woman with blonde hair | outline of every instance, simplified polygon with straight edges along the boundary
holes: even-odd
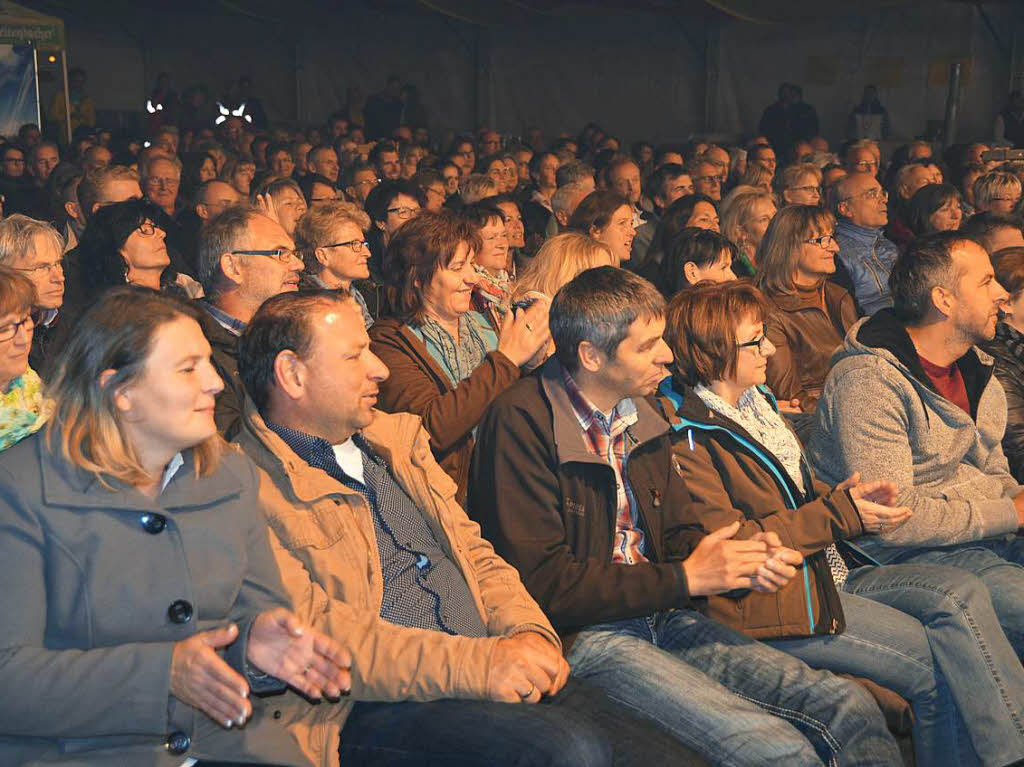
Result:
[[[845,289],[827,279],[836,270],[836,259],[839,249],[835,236],[835,217],[828,210],[815,206],[791,205],[780,210],[770,224],[758,250],[758,272],[755,283],[771,303],[773,311],[766,320],[767,335],[776,350],[767,362],[767,383],[781,400],[796,400],[804,413],[812,412],[819,398],[829,367],[831,356],[857,318],[855,300]]]
[[[821,195],[822,173],[815,165],[807,163],[802,163],[787,166],[780,172],[776,174],[777,195],[781,204],[788,204],[817,205],[821,204]]]
[[[771,192],[774,175],[772,171],[759,163],[748,163],[745,171],[739,179],[739,185],[753,187],[760,190]]]
[[[585,270],[600,266],[613,265],[614,261],[610,248],[601,242],[579,232],[569,232],[558,235],[547,240],[520,275],[513,294],[513,301],[527,299],[530,293],[541,293],[552,299],[559,289]]]
[[[0,455],[0,610],[17,618],[0,623],[0,687],[18,692],[0,701],[0,763],[55,763],[73,756],[81,764],[173,764],[193,763],[297,764],[307,761],[295,743],[282,736],[282,726],[310,712],[306,702],[293,695],[265,699],[249,693],[283,692],[289,685],[310,698],[335,697],[350,689],[349,654],[334,641],[292,614],[272,553],[260,501],[258,469],[239,452],[225,449],[214,423],[214,400],[224,386],[213,367],[198,308],[166,294],[125,286],[108,291],[82,318],[65,348],[51,388],[55,414],[46,427]]]
[[[739,257],[734,264],[734,272],[741,277],[751,277],[758,269],[757,251],[771,220],[777,209],[772,195],[764,189],[749,187],[738,187],[722,202],[721,213],[721,233],[735,244],[739,252]]]

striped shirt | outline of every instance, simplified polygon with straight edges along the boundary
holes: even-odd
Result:
[[[583,431],[584,443],[590,452],[607,463],[613,469],[616,485],[616,528],[612,553],[612,562],[630,565],[647,560],[644,554],[645,543],[643,530],[640,526],[636,501],[626,477],[626,468],[633,438],[627,429],[638,421],[638,415],[632,399],[626,398],[620,401],[608,416],[595,407],[575,383],[569,373],[563,371],[563,380],[572,408]]]

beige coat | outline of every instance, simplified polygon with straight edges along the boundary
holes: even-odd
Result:
[[[559,640],[546,617],[522,585],[517,571],[500,558],[455,500],[456,485],[433,459],[428,436],[416,415],[380,413],[361,434],[390,467],[393,475],[422,511],[436,537],[463,574],[491,637],[469,638],[391,624],[380,618],[383,582],[371,511],[362,497],[322,471],[306,464],[266,425],[248,401],[243,428],[236,441],[261,469],[261,504],[268,516],[271,542],[286,589],[299,616],[339,641],[353,656],[351,697],[336,705],[319,705],[304,721],[291,726],[290,733],[317,764],[337,766],[339,734],[354,701],[426,701],[444,698],[485,698],[492,656],[499,638],[533,630],[560,648]]]

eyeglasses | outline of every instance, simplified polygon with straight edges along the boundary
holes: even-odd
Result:
[[[989,201],[996,202],[1010,202],[1015,205],[1022,199],[1019,197],[991,197]]]
[[[353,239],[353,240],[320,246],[324,248],[345,247],[352,249],[355,252],[359,252],[363,250],[369,250],[370,246],[369,242],[358,239]]]
[[[298,256],[295,250],[273,249],[271,250],[237,250],[228,252],[231,255],[258,256],[271,257],[285,264],[294,259],[298,260]]]
[[[720,184],[721,180],[719,176],[715,175],[709,175],[707,176],[697,176],[692,179],[695,184],[700,183],[713,182],[716,184]]]
[[[809,244],[817,245],[818,247],[825,248],[833,244],[839,244],[833,233],[828,233],[803,241]]]
[[[367,179],[353,183],[353,187],[358,187],[370,185],[376,186],[381,180],[378,178],[374,178],[372,179]]]
[[[765,357],[769,356],[771,350],[772,344],[765,334],[763,334],[758,338],[748,342],[737,344],[737,349],[750,348],[756,348],[759,354]]]
[[[871,200],[876,200],[880,198],[884,199],[888,199],[888,192],[880,187],[875,187],[854,195],[841,199],[840,202],[845,202],[862,197]]]
[[[819,187],[815,185],[809,185],[805,186],[791,187],[789,191],[795,192],[799,192],[814,193],[820,195],[821,191]]]
[[[26,315],[21,321],[2,326],[0,326],[0,342],[5,342],[13,339],[21,328],[25,326],[28,331],[34,329],[34,323],[30,315]]]
[[[37,275],[50,274],[54,271],[63,272],[65,261],[63,258],[56,261],[39,264],[33,267],[24,268],[14,267],[15,270],[25,273],[31,276]]]
[[[143,222],[136,228],[143,236],[150,236],[154,235],[157,228],[153,222],[148,220]]]
[[[146,179],[146,183],[151,183],[160,187],[167,187],[178,186],[180,183],[180,179],[176,178],[148,177]]]
[[[853,164],[853,167],[857,169],[862,171],[866,171],[870,169],[878,169],[878,162],[872,161],[860,161]]]
[[[410,207],[394,207],[392,208],[388,208],[386,212],[390,214],[395,214],[400,220],[407,220],[413,217],[421,211],[419,207],[414,208]]]

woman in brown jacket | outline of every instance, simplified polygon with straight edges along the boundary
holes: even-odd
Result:
[[[371,349],[390,369],[390,377],[380,384],[379,407],[386,412],[409,412],[420,416],[431,438],[431,447],[440,466],[458,483],[458,503],[464,502],[475,428],[490,403],[520,375],[520,369],[545,350],[550,339],[547,322],[548,299],[538,296],[530,307],[509,313],[497,333],[483,316],[471,310],[471,295],[478,278],[473,266],[473,256],[482,246],[473,225],[447,210],[435,213],[425,212],[402,225],[390,241],[385,258],[388,298],[398,317],[378,320],[370,330]]]
[[[981,703],[976,684],[1003,691],[1020,684],[1024,676],[999,626],[986,590],[956,569],[904,565],[870,566],[850,539],[894,529],[911,515],[908,509],[891,507],[898,489],[888,482],[860,483],[857,474],[834,489],[816,480],[797,440],[764,384],[768,362],[776,350],[767,334],[768,303],[754,287],[741,283],[696,288],[677,295],[668,308],[666,339],[675,357],[673,375],[660,386],[661,404],[676,433],[673,452],[691,498],[684,515],[706,533],[739,521],[739,539],[767,531],[777,534],[780,546],[772,568],[794,563],[803,571],[772,595],[749,590],[708,598],[708,615],[794,655],[813,666],[872,680],[902,695],[913,705],[915,753],[920,764],[993,763],[984,752],[994,739],[1015,748],[1024,744],[1010,708]],[[962,724],[978,754],[960,762],[960,750],[969,748],[954,732]],[[991,650],[1003,646],[1013,665],[1000,663]]]
[[[772,304],[773,311],[767,319],[767,334],[777,352],[768,361],[767,382],[777,397],[784,401],[797,400],[804,414],[813,411],[820,396],[833,351],[840,345],[848,329],[858,319],[854,298],[844,289],[827,279],[835,270],[838,245],[834,236],[835,218],[824,207],[793,205],[781,209],[772,220],[758,250],[758,273],[754,282]]]

